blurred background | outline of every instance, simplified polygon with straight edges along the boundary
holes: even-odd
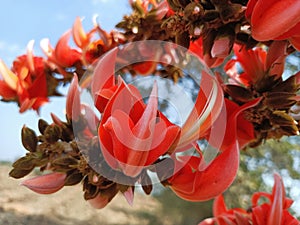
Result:
[[[37,130],[37,123],[39,118],[50,121],[50,112],[54,112],[59,117],[64,119],[65,98],[51,98],[51,103],[44,106],[41,110],[39,115],[33,111],[28,111],[23,114],[19,114],[17,105],[13,103],[6,103],[0,102],[0,138],[1,142],[0,153],[1,168],[0,173],[0,224],[37,224],[41,225],[98,224],[196,224],[204,218],[211,216],[212,201],[201,203],[190,203],[177,198],[172,192],[157,185],[151,197],[137,193],[133,207],[128,206],[125,200],[120,196],[113,200],[108,207],[102,210],[94,210],[84,201],[80,187],[69,187],[51,196],[42,196],[32,193],[26,189],[17,185],[21,182],[7,177],[11,163],[16,159],[24,155],[25,151],[21,144],[21,129],[24,124],[29,127]],[[129,14],[131,10],[127,0],[61,0],[43,1],[29,0],[25,1],[17,0],[1,1],[0,27],[1,31],[0,38],[0,58],[10,67],[15,57],[26,53],[26,45],[30,40],[35,39],[35,46],[34,51],[35,55],[43,55],[39,48],[39,41],[44,38],[49,38],[53,47],[61,35],[72,26],[76,16],[84,18],[83,23],[85,30],[89,30],[92,26],[93,15],[98,14],[98,21],[103,28],[108,31],[114,28],[115,24],[121,20],[124,14]],[[250,204],[250,196],[257,191],[271,191],[273,183],[273,172],[279,172],[282,176],[289,196],[296,201],[292,208],[300,217],[300,140],[298,136],[291,138],[284,138],[280,141],[269,141],[256,149],[246,149],[242,151],[240,169],[234,184],[225,194],[228,207],[239,207],[248,208]],[[291,55],[287,61],[285,76],[287,77],[299,69],[299,56]],[[66,93],[67,88],[61,88],[61,93]]]

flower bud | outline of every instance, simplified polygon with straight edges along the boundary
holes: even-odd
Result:
[[[25,148],[29,151],[31,152],[35,152],[36,150],[38,140],[36,135],[34,131],[31,129],[25,126],[23,126],[21,133],[22,143]]]
[[[45,129],[50,125],[45,121],[46,120],[40,119],[38,122],[38,128],[41,134],[44,134]]]
[[[44,134],[45,138],[49,143],[53,143],[57,142],[61,135],[61,131],[59,127],[56,125],[50,125],[52,126],[48,126],[45,130]]]

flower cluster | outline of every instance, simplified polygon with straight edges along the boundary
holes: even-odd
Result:
[[[25,125],[22,130],[22,142],[28,153],[14,163],[9,176],[20,179],[38,168],[45,174],[23,181],[23,185],[40,194],[51,194],[66,186],[82,184],[85,199],[95,208],[104,208],[120,191],[131,205],[136,184],[140,184],[147,195],[152,191],[152,177],[148,174],[155,173],[161,183],[172,190],[179,197],[189,201],[204,201],[215,198],[214,211],[215,218],[206,220],[199,224],[300,224],[287,210],[292,203],[286,196],[280,176],[275,175],[275,184],[272,194],[258,193],[253,196],[251,209],[247,211],[242,209],[227,210],[221,194],[232,184],[238,171],[240,150],[248,146],[257,146],[267,139],[279,139],[283,136],[299,135],[299,71],[285,80],[283,76],[286,58],[300,49],[300,3],[289,0],[226,0],[222,1],[212,0],[138,0],[130,2],[133,12],[116,25],[117,31],[105,32],[96,21],[91,31],[85,32],[80,18],[76,18],[73,27],[61,36],[56,46],[52,47],[48,39],[41,40],[41,47],[46,57],[38,57],[33,55],[33,42],[29,42],[27,54],[17,57],[10,69],[0,60],[0,93],[3,101],[16,101],[22,112],[31,109],[38,111],[51,96],[60,95],[56,88],[61,84],[71,83],[66,98],[66,122],[52,114],[52,124],[39,120],[39,135]],[[162,108],[160,93],[164,87],[157,83],[162,79],[170,79],[174,86],[192,80],[187,71],[188,65],[195,64],[194,59],[202,65],[196,68],[194,83],[199,89],[193,97],[193,104],[182,124],[174,123]],[[135,80],[152,76],[151,90],[147,96]],[[216,156],[208,160],[199,141],[204,141],[217,150]],[[94,105],[87,105],[81,98],[87,92],[92,99]],[[260,196],[268,198],[269,202],[259,204]],[[209,70],[218,67],[215,74]],[[71,37],[76,46],[69,44]]]
[[[285,192],[284,186],[282,180],[278,174],[274,174],[275,183],[273,189],[272,194],[267,193],[263,192],[257,192],[253,194],[252,199],[252,204],[250,208],[246,210],[239,208],[227,209],[224,199],[223,195],[218,196],[214,201],[213,212],[215,217],[206,219],[198,224],[200,225],[213,225],[211,224],[224,225],[228,224],[237,225],[248,225],[252,224],[257,225],[284,225],[282,224],[298,225],[299,221],[291,215],[288,210],[293,202],[292,200],[286,197]],[[260,204],[260,200],[265,197],[266,201]]]

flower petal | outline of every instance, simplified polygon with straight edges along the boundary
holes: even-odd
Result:
[[[100,194],[98,194],[95,198],[91,199],[88,200],[88,201],[93,208],[97,209],[101,209],[105,207],[109,202],[109,198],[105,196],[103,196]]]
[[[211,55],[213,58],[218,57],[224,58],[227,57],[231,50],[230,45],[231,40],[227,37],[220,37],[220,38],[215,40],[211,50]],[[232,44],[231,45],[232,47]]]
[[[31,40],[27,45],[27,58],[28,66],[32,74],[33,72],[34,74],[35,68],[34,63],[33,48],[34,44],[34,40]]]
[[[5,81],[1,80],[0,81],[0,96],[1,96],[5,99],[7,100],[12,99],[16,97],[16,92],[9,87],[6,83]]]
[[[223,93],[222,89],[215,78],[213,78],[203,70],[200,89],[193,109],[188,118],[184,124],[182,128],[181,134],[178,145],[177,144],[177,149],[183,149],[204,135],[207,130],[209,129],[220,113],[224,103]]]
[[[94,71],[94,75],[93,82],[91,86],[93,97],[96,93],[100,93],[103,89],[109,88],[115,85],[114,69],[117,55],[118,51],[118,48],[113,48],[115,49],[110,50],[108,54],[106,54],[101,58],[97,64]]]
[[[295,26],[300,20],[299,12],[300,8],[300,1],[288,0],[268,0],[270,1],[259,0],[255,6],[253,10],[251,18],[252,30],[252,35],[256,40],[263,41],[271,40],[286,32],[291,28]],[[276,26],[273,25],[276,24]]]
[[[78,17],[77,16],[73,25],[72,31],[73,37],[75,43],[78,47],[82,48],[88,43],[88,39],[87,35],[84,30],[82,26],[82,23],[80,18]]]
[[[224,196],[222,194],[218,196],[217,196],[214,201],[213,206],[213,214],[215,217],[227,212],[227,208],[224,200]]]
[[[23,185],[35,192],[41,194],[51,194],[56,192],[61,189],[64,185],[66,174],[62,173],[54,172],[52,173],[43,175],[28,179],[22,182],[21,185]]]
[[[16,90],[17,89],[17,85],[18,79],[16,75],[8,68],[4,62],[0,59],[0,74],[3,78],[6,83],[12,90]]]
[[[268,217],[268,225],[280,225],[282,220],[283,212],[283,206],[285,198],[285,193],[283,183],[280,176],[276,173],[274,175],[275,184],[273,188],[272,197],[273,197],[272,202],[271,208]]]
[[[48,38],[45,38],[40,41],[40,46],[44,54],[49,58],[53,58],[54,48],[51,46],[50,41]]]
[[[56,63],[63,67],[70,67],[74,65],[77,61],[81,60],[81,53],[75,49],[72,49],[68,44],[71,34],[71,29],[63,34],[57,43],[54,53],[55,55]]]
[[[276,76],[276,78],[280,78],[282,75],[284,70],[285,60],[285,59],[287,55],[286,48],[287,50],[287,41],[275,41],[270,45],[266,59],[265,67],[265,71],[269,71],[270,76]]]
[[[134,196],[134,192],[133,187],[129,187],[123,194],[125,198],[130,206],[133,206]]]
[[[270,206],[267,204],[262,204],[264,205],[257,206],[253,208],[252,209],[252,216],[253,224],[262,225],[263,225],[267,224],[268,218],[268,214],[265,212],[268,212],[270,210]]]
[[[227,189],[233,181],[236,175],[238,169],[239,161],[239,149],[237,143],[233,143],[229,148],[224,151],[219,155],[202,171],[197,170],[198,165],[195,165],[188,170],[186,170],[190,165],[185,165],[179,173],[182,177],[176,177],[177,175],[169,179],[171,189],[180,197],[186,200],[191,201],[205,201],[213,198],[219,195]],[[181,179],[186,179],[185,181]]]
[[[80,95],[78,83],[78,79],[77,75],[74,75],[73,79],[70,85],[67,96],[66,105],[66,114],[68,118],[74,120],[74,121],[78,120],[81,112],[80,99]]]

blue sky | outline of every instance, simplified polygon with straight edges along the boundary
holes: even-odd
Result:
[[[48,1],[26,0],[7,0],[1,2],[0,29],[1,27],[0,42],[0,58],[10,67],[14,58],[26,52],[26,46],[29,41],[35,39],[35,47],[34,49],[35,55],[42,55],[39,46],[40,39],[49,38],[52,45],[54,46],[61,35],[67,30],[71,28],[76,16],[84,18],[83,23],[85,29],[88,30],[92,27],[92,21],[93,15],[97,14],[101,27],[108,31],[112,30],[116,23],[120,21],[123,15],[130,13],[131,10],[127,0],[54,0]],[[0,136],[1,143],[0,150],[0,160],[14,160],[26,153],[21,144],[21,129],[24,124],[37,130],[37,124],[39,117],[50,121],[50,112],[55,112],[60,118],[64,118],[63,109],[64,111],[65,98],[53,98],[50,103],[41,109],[40,117],[34,111],[29,111],[23,114],[19,114],[17,105],[13,103],[6,103],[0,102],[0,125],[1,123]]]

